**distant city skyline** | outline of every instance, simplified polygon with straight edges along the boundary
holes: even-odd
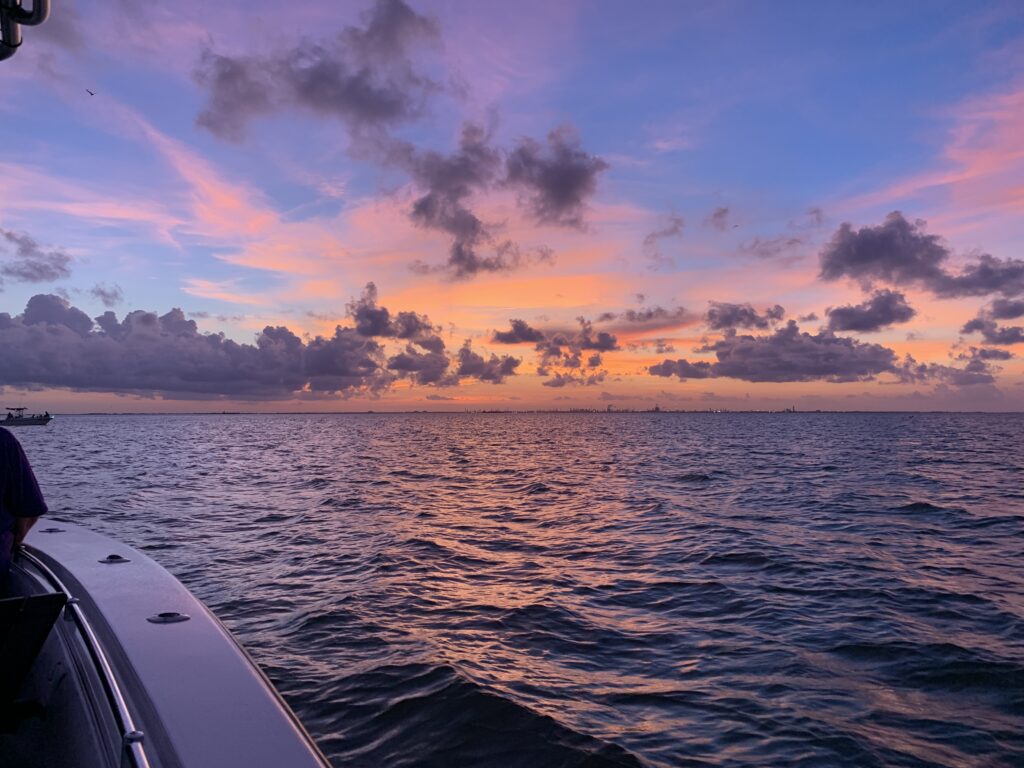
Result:
[[[104,3],[56,2],[47,23],[24,31],[24,48],[0,66],[6,96],[0,104],[0,190],[0,385],[7,405],[54,412],[101,411],[583,409],[1022,410],[1024,399],[1024,9],[1016,2],[886,4],[709,2],[456,3],[389,0],[353,3],[243,3]]]

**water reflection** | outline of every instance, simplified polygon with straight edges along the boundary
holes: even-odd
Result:
[[[803,760],[826,765],[1009,764],[1024,750],[1020,691],[1024,686],[1024,577],[1016,566],[1024,527],[1024,496],[1018,491],[1024,453],[1024,418],[1014,416],[602,414],[582,416],[434,415],[385,416],[69,417],[23,437],[57,513],[141,545],[178,575],[238,633],[339,765],[577,765],[589,755],[593,765],[790,764]]]

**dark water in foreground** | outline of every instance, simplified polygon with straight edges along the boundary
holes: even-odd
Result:
[[[1024,417],[1001,415],[893,415],[600,414],[594,415],[464,415],[63,417],[44,429],[19,430],[56,515],[100,529],[148,551],[213,608],[262,665],[334,762],[354,766],[846,766],[1021,766],[1024,759]]]

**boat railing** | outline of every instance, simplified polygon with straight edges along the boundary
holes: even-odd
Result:
[[[81,608],[79,602],[53,571],[26,545],[21,548],[22,556],[40,571],[52,587],[68,597],[64,611],[70,611],[101,680],[110,706],[115,716],[122,735],[122,768],[151,768],[144,747],[144,734],[137,726],[108,659],[93,629]]]

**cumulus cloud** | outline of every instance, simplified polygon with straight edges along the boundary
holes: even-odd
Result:
[[[829,330],[836,331],[876,332],[894,324],[907,322],[916,315],[916,311],[907,303],[904,294],[888,290],[877,291],[869,300],[858,305],[844,306],[826,309]]]
[[[617,338],[614,334],[604,331],[595,332],[590,322],[580,316],[577,320],[580,324],[580,330],[573,343],[576,349],[585,350],[611,351],[619,349],[617,342]]]
[[[901,380],[915,382],[934,380],[960,387],[987,384],[993,384],[995,380],[994,371],[991,361],[1009,359],[1010,355],[1003,356],[1000,350],[987,350],[972,347],[967,353],[961,353],[957,359],[966,362],[962,368],[934,363],[918,363],[908,355],[896,373]]]
[[[1005,361],[1013,358],[1013,354],[1007,350],[971,347],[966,355],[961,354],[958,359],[967,359],[969,360],[978,359],[986,361]]]
[[[596,192],[597,178],[608,164],[583,150],[574,131],[566,126],[550,132],[546,145],[524,138],[510,153],[492,145],[490,131],[470,122],[463,126],[457,150],[449,154],[423,149],[394,135],[393,128],[422,114],[430,96],[444,88],[414,65],[414,54],[423,47],[441,42],[436,22],[413,11],[403,0],[378,0],[360,27],[347,27],[330,43],[303,41],[293,49],[273,55],[231,56],[205,51],[194,76],[208,92],[208,103],[196,121],[221,138],[240,142],[253,118],[298,107],[317,115],[339,118],[349,131],[354,152],[362,158],[407,172],[420,192],[409,213],[415,224],[451,236],[447,261],[439,266],[416,261],[411,268],[422,274],[442,272],[457,280],[485,272],[508,271],[527,264],[551,262],[553,254],[545,245],[526,247],[498,235],[501,226],[485,223],[474,211],[471,198],[499,186],[518,189],[521,204],[541,223],[582,229],[587,200]]]
[[[389,358],[387,364],[387,369],[407,376],[416,384],[436,384],[447,386],[458,384],[458,378],[449,374],[450,359],[443,351],[420,351],[410,343],[403,351]]]
[[[508,355],[498,356],[492,353],[488,359],[473,351],[468,339],[458,353],[458,375],[475,377],[479,380],[499,384],[514,374],[521,361]]]
[[[980,333],[986,343],[1003,346],[1024,343],[1024,326],[1001,326],[996,320],[1010,320],[1024,317],[1024,300],[1017,300],[1000,298],[994,300],[987,308],[983,308],[974,319],[970,320],[962,327],[960,332],[964,334]]]
[[[992,302],[991,308],[988,314],[993,318],[998,319],[1015,319],[1020,317],[1024,317],[1024,299],[1017,300],[1005,299],[997,299]]]
[[[986,254],[978,256],[958,273],[950,272],[946,265],[952,253],[939,236],[926,233],[921,219],[910,223],[899,211],[889,214],[881,225],[854,230],[850,223],[843,223],[820,253],[820,278],[833,281],[844,277],[855,279],[867,288],[878,281],[899,285],[917,285],[941,297],[983,296],[997,293],[1009,297],[1024,293],[1024,260],[1002,259]]]
[[[532,139],[522,139],[508,157],[506,164],[506,183],[519,190],[528,209],[540,223],[583,229],[585,204],[596,191],[598,175],[610,166],[603,160],[581,149],[578,136],[571,128],[563,126],[550,132],[545,146]]]
[[[768,336],[739,335],[734,329],[729,329],[721,340],[706,345],[698,351],[715,353],[716,363],[667,360],[648,369],[652,375],[686,378],[728,377],[755,382],[787,382],[821,380],[837,382],[873,379],[879,373],[894,371],[896,367],[896,355],[890,350],[875,344],[867,344],[848,338],[838,337],[826,330],[814,335],[801,332],[793,320]]]
[[[542,386],[553,388],[561,388],[572,385],[575,386],[592,386],[603,383],[607,375],[607,371],[599,371],[598,373],[574,375],[570,373],[557,373],[552,376],[542,383]]]
[[[428,96],[442,87],[415,69],[412,58],[417,49],[440,41],[436,22],[415,12],[403,0],[379,0],[363,17],[363,26],[345,28],[334,39],[323,42],[303,41],[291,49],[270,55],[232,56],[205,49],[195,72],[196,82],[207,91],[208,101],[195,122],[223,140],[241,141],[251,120],[295,107],[341,120],[353,134],[395,125],[421,113]]]
[[[425,228],[444,232],[452,237],[448,260],[444,267],[456,278],[468,277],[481,272],[494,272],[512,269],[520,263],[519,249],[510,241],[498,242],[492,230],[469,208],[468,201],[475,193],[487,189],[501,172],[501,153],[490,145],[490,136],[480,125],[466,124],[462,129],[458,151],[448,156],[434,151],[422,151],[407,142],[393,142],[386,155],[388,163],[403,167],[425,193],[414,202],[410,214],[412,221]]]
[[[672,360],[667,359],[660,363],[651,366],[647,369],[651,375],[666,377],[675,376],[682,380],[691,379],[706,379],[714,376],[715,374],[711,363],[704,361],[693,363],[684,359]]]
[[[535,343],[535,350],[538,354],[537,374],[543,377],[552,376],[553,383],[545,382],[544,386],[561,387],[569,385],[589,385],[603,380],[608,372],[593,370],[603,363],[603,353],[620,349],[617,336],[609,331],[595,331],[592,322],[583,317],[578,317],[579,328],[575,331],[557,331],[540,332],[525,326],[518,329],[514,320],[508,338],[513,338],[516,333],[541,333],[541,338]],[[592,370],[587,374],[580,373],[584,367]],[[611,313],[606,313],[605,319],[616,316]]]
[[[979,332],[986,343],[997,345],[1011,345],[1024,343],[1024,326],[1000,326],[990,317],[980,315],[966,323],[961,329],[961,333],[970,334]]]
[[[355,322],[355,329],[360,335],[368,337],[384,337],[407,340],[433,352],[442,352],[445,347],[444,342],[437,333],[437,329],[426,316],[406,311],[393,314],[386,308],[377,305],[378,293],[375,283],[370,282],[365,287],[360,297],[347,305],[347,311]]]
[[[909,355],[901,361],[893,351],[880,345],[838,336],[828,329],[812,334],[800,331],[795,321],[790,320],[786,325],[765,336],[741,335],[731,328],[721,340],[701,346],[697,351],[714,353],[716,361],[665,360],[648,368],[651,375],[684,379],[731,378],[754,382],[798,382],[813,381],[844,382],[872,380],[881,374],[890,374],[900,381],[938,380],[958,386],[991,383],[994,378],[985,357],[981,354],[973,355],[964,368],[934,364],[919,364]]]
[[[303,390],[347,395],[383,391],[393,379],[383,368],[382,347],[351,329],[337,328],[333,337],[318,337],[306,343],[285,327],[266,327],[253,344],[239,344],[219,334],[200,334],[194,322],[177,309],[160,316],[146,311],[131,311],[121,321],[109,310],[94,321],[59,297],[41,294],[32,298],[21,317],[0,314],[0,342],[5,350],[5,364],[0,372],[0,384],[65,387],[80,390],[158,394],[170,397],[235,397],[249,399],[280,399],[290,397]]]
[[[741,304],[712,301],[704,319],[709,329],[714,330],[720,330],[734,328],[749,328],[766,329],[783,318],[785,314],[785,309],[778,304],[760,313],[748,303]]]
[[[46,249],[27,233],[11,231],[0,227],[0,279],[5,278],[15,281],[33,283],[50,282],[70,277],[71,273],[69,266],[72,260],[69,255],[58,249]]]
[[[459,352],[455,374],[444,344],[427,318],[414,312],[393,313],[376,305],[376,291],[371,284],[351,306],[355,327],[336,326],[332,334],[304,340],[285,326],[266,326],[252,343],[238,343],[218,333],[204,333],[178,308],[161,315],[137,309],[120,318],[110,310],[93,319],[58,296],[43,294],[32,297],[21,315],[0,314],[0,346],[4,351],[4,364],[0,369],[0,385],[64,387],[79,390],[156,395],[173,398],[285,399],[295,397],[328,397],[377,396],[401,378],[423,385],[452,386],[464,375],[498,383],[514,373],[519,360],[491,355],[488,361],[465,345]],[[389,354],[383,340],[406,342],[397,353]]]
[[[495,331],[492,338],[492,342],[505,344],[530,343],[535,343],[543,341],[545,337],[543,332],[530,326],[527,322],[521,319],[510,319],[510,331]]]
[[[445,271],[455,279],[471,277],[478,273],[509,271],[525,264],[551,262],[554,254],[545,245],[523,250],[516,242],[498,236],[498,228],[485,222],[473,212],[470,204],[473,197],[499,186],[512,186],[520,189],[520,204],[526,206],[533,216],[544,223],[582,228],[586,200],[596,191],[596,174],[605,167],[604,162],[579,149],[575,139],[564,139],[565,131],[552,132],[547,152],[535,148],[540,145],[525,139],[518,148],[508,155],[492,145],[490,132],[481,126],[467,122],[462,128],[458,150],[449,155],[430,150],[422,150],[405,141],[386,139],[379,142],[381,162],[406,170],[424,194],[414,202],[410,214],[415,224],[451,235],[452,240],[447,261],[438,267],[419,263],[413,268],[422,273]]]

